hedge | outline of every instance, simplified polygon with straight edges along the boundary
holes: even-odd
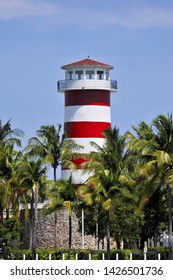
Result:
[[[77,259],[80,260],[88,260],[89,258],[89,254],[91,254],[91,259],[94,260],[101,260],[103,259],[103,255],[104,253],[104,258],[106,261],[106,250],[90,250],[72,249],[69,257],[67,249],[37,249],[36,252],[38,255],[38,259],[41,260],[49,260],[49,256],[51,255],[51,260],[60,260],[64,257],[65,260],[75,260],[76,258],[76,253],[77,255]],[[131,254],[133,260],[144,260],[144,254],[142,251],[138,250],[120,249],[122,250],[111,250],[110,259],[112,260],[116,260],[118,254],[118,260],[129,260]],[[11,251],[7,258],[5,253],[5,255],[3,255],[3,250],[0,254],[0,258],[3,259],[9,259],[22,260],[24,254],[26,260],[31,260],[32,258],[32,251],[30,250],[25,250],[17,249],[18,248],[11,250]],[[147,259],[150,260],[154,260],[158,259],[158,252],[160,255],[160,259],[163,260],[167,260],[168,258],[168,248],[164,247],[159,247],[157,248],[148,248],[147,255]]]

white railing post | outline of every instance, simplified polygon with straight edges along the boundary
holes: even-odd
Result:
[[[134,259],[132,257],[132,253],[130,253],[130,260]]]
[[[62,256],[62,260],[66,259],[65,258],[65,254],[63,252]]]
[[[102,260],[105,260],[105,255],[106,254],[102,253]]]
[[[147,260],[147,255],[148,254],[144,253],[144,260]]]
[[[89,260],[91,260],[91,253],[89,253]]]
[[[76,253],[76,260],[78,260],[78,253]]]
[[[49,254],[49,260],[51,260],[51,254]]]
[[[23,254],[23,260],[26,260],[26,256],[27,255]]]
[[[119,258],[119,256],[117,252],[116,254],[116,260],[120,259]]]
[[[38,260],[38,254],[36,254],[36,260]]]
[[[159,252],[158,254],[158,260],[160,260],[161,259],[160,254]]]

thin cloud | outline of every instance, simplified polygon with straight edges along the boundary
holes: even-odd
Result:
[[[166,8],[147,5],[142,8],[139,8],[139,7],[135,9],[130,11],[130,13],[125,13],[123,16],[122,14],[122,18],[119,22],[120,25],[130,28],[145,28],[160,27],[173,28],[173,7],[167,8]]]
[[[48,2],[44,1],[21,0],[1,0],[0,3],[0,20],[10,20],[23,18],[30,17],[41,17],[52,16],[56,13],[60,11],[60,9],[58,5],[49,4]]]
[[[128,28],[132,29],[149,28],[158,27],[173,28],[173,6],[167,7],[156,6],[143,3],[143,4],[130,6],[126,5],[120,6],[109,6],[109,2],[107,7],[103,9],[101,5],[96,9],[92,6],[88,6],[86,1],[85,5],[80,3],[75,6],[71,4],[71,6],[67,5],[59,5],[47,0],[0,0],[0,20],[4,21],[17,19],[24,20],[28,22],[46,26],[58,26],[69,25],[69,24],[91,29],[100,28],[104,26],[111,26]]]

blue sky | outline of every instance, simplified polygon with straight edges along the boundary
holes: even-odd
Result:
[[[172,112],[173,104],[173,2],[166,0],[90,0],[86,1],[74,0],[0,0],[0,117],[3,123],[11,119],[12,128],[21,128],[25,133],[23,144],[25,146],[27,139],[35,135],[36,130],[43,124],[50,124],[63,123],[64,114],[63,109],[63,94],[56,93],[56,84],[58,80],[64,79],[64,71],[59,68],[65,64],[84,59],[89,55],[91,59],[97,60],[115,66],[111,73],[111,79],[118,80],[118,93],[112,95],[111,101],[112,105],[112,126],[116,125],[122,133],[130,129],[132,125],[137,125],[142,119],[148,123],[160,113],[165,114]]]

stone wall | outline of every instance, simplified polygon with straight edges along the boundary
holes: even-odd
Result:
[[[46,216],[42,216],[42,209],[39,209],[38,212],[37,237],[37,248],[54,248],[55,239],[55,224],[54,213]],[[68,248],[69,225],[68,213],[65,208],[64,208],[57,211],[57,248]],[[82,248],[82,238],[81,233],[79,230],[79,226],[78,219],[74,212],[72,215],[72,248]],[[26,248],[30,248],[30,227],[29,222],[24,217],[24,213],[25,212],[21,211],[21,219],[24,226],[24,230],[22,235],[23,247]],[[95,238],[91,235],[85,235],[85,248],[96,249],[96,242]]]

